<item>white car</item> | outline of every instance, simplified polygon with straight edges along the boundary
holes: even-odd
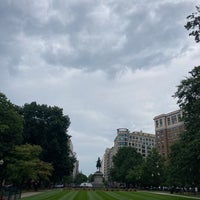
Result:
[[[92,184],[87,182],[84,182],[80,184],[80,187],[89,187],[89,188],[94,186]]]

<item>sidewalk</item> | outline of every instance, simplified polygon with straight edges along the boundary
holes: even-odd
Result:
[[[45,191],[39,191],[35,192],[25,192],[21,193],[21,198],[27,197],[39,194],[43,193]]]
[[[200,197],[190,196],[182,195],[178,194],[174,194],[162,192],[151,192],[154,193],[163,195],[174,196],[183,197],[187,198],[196,199],[200,200]]]

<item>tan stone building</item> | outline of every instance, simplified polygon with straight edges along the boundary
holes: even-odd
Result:
[[[141,131],[137,131],[131,132],[127,129],[121,128],[119,129],[117,129],[117,135],[114,142],[116,148],[125,147],[127,146],[136,148],[137,152],[141,153],[144,156],[142,157],[147,157],[150,153],[153,147],[154,149],[155,145],[155,134],[145,133]]]
[[[108,181],[109,180],[110,170],[113,164],[112,161],[113,156],[116,154],[116,150],[113,146],[112,148],[108,148],[105,150],[103,162],[103,172],[105,181]]]
[[[107,182],[109,180],[109,176],[110,170],[113,164],[112,161],[113,156],[117,153],[117,150],[121,147],[132,147],[136,148],[137,152],[141,153],[144,156],[142,157],[147,157],[150,153],[153,147],[155,147],[155,134],[145,133],[141,131],[137,132],[138,131],[132,132],[131,132],[126,128],[121,128],[117,129],[117,135],[114,141],[114,145],[112,148],[108,148],[105,150],[104,157],[104,177]]]
[[[79,160],[78,162],[76,154],[73,150],[73,146],[72,141],[69,137],[68,143],[70,150],[69,156],[76,158],[76,160],[74,164],[73,172],[72,176],[73,174],[73,179],[75,179],[75,178],[79,172]]]
[[[154,120],[155,127],[156,141],[156,147],[160,154],[165,157],[167,158],[169,154],[170,149],[170,145],[172,144],[178,139],[181,132],[184,131],[184,122],[182,121],[182,117],[183,113],[180,109],[166,114],[162,114],[155,117]]]

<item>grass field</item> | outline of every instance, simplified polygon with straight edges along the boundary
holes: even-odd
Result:
[[[93,191],[81,190],[55,190],[47,192],[46,192],[32,196],[23,198],[21,199],[26,200],[190,200],[194,198],[191,198],[179,196],[177,196],[165,195],[147,192],[143,192],[137,191],[137,192],[117,191],[105,191],[97,190]]]

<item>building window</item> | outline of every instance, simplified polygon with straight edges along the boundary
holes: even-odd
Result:
[[[182,121],[181,114],[178,114],[178,122],[181,122]]]
[[[171,124],[170,117],[168,117],[167,120],[168,125],[170,125]]]
[[[160,120],[160,127],[164,126],[163,125],[163,122],[161,118]]]
[[[172,119],[172,124],[176,124],[177,123],[177,119],[176,115],[174,115],[170,118]]]
[[[158,120],[156,120],[156,128],[158,128]]]

